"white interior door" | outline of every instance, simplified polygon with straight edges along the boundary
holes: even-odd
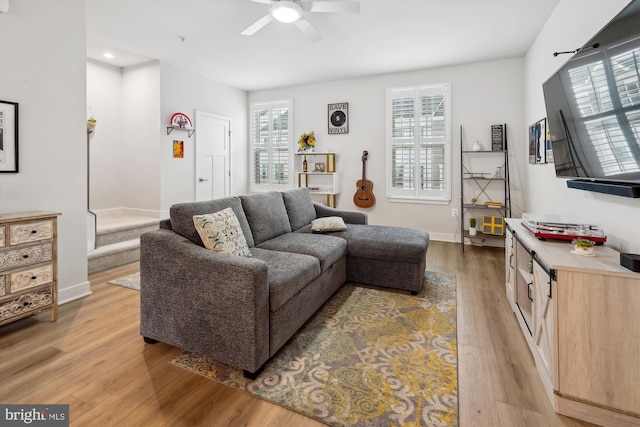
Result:
[[[196,159],[195,171],[196,201],[210,200],[230,195],[230,141],[231,119],[200,111],[196,111],[195,155]]]

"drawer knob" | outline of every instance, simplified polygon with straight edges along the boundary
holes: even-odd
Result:
[[[33,280],[36,280],[37,278],[37,276],[31,276],[32,281]]]
[[[31,233],[33,234],[37,234],[37,230],[32,230]]]
[[[24,254],[23,257],[25,259],[29,258],[29,255],[28,254]]]

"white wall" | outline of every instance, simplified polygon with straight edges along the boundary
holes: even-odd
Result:
[[[122,162],[127,158],[123,152],[122,135],[122,68],[105,64],[91,60],[87,60],[87,104],[89,111],[97,121],[96,127],[90,138],[90,209],[95,210],[100,210],[123,206],[122,193],[113,189],[122,187],[121,174]]]
[[[230,118],[232,122],[231,149],[231,194],[245,194],[248,188],[247,147],[247,92],[212,80],[191,72],[163,63],[161,69],[161,118],[163,130],[160,143],[162,172],[162,195],[161,208],[166,211],[174,203],[191,201],[195,200],[195,165],[194,148],[198,137],[197,126],[195,122],[195,111],[198,110]],[[189,139],[186,132],[174,130],[170,135],[166,135],[166,127],[175,112],[182,112],[189,116],[196,127],[196,133]],[[176,159],[172,158],[172,143],[175,138],[184,141],[184,159]]]
[[[632,252],[636,253],[640,251],[640,200],[602,194],[567,188],[565,179],[556,178],[553,164],[529,165],[525,153],[519,159],[526,184],[525,212],[546,213],[561,215],[578,215],[588,222],[603,227],[607,235],[607,244],[622,252]],[[526,136],[528,125],[537,121],[546,116],[542,84],[568,60],[570,56],[561,56],[553,57],[552,52],[572,50],[585,44],[621,10],[628,4],[629,0],[561,0],[561,1],[525,57],[525,125],[521,129],[522,137]]]
[[[252,102],[293,98],[294,136],[314,130],[318,138],[317,150],[335,151],[337,155],[337,169],[341,175],[341,193],[338,198],[338,207],[342,209],[358,209],[352,199],[356,189],[356,181],[361,178],[361,157],[363,149],[368,151],[367,178],[374,182],[373,191],[377,203],[371,209],[361,209],[369,214],[370,224],[401,225],[428,230],[434,240],[460,240],[459,219],[451,217],[451,208],[460,208],[460,124],[464,127],[464,147],[468,150],[476,139],[489,147],[491,124],[507,123],[510,147],[516,148],[510,157],[519,156],[525,145],[525,136],[517,131],[523,127],[523,59],[512,59],[448,67],[307,85],[272,90],[251,92],[248,98]],[[386,199],[385,175],[386,89],[399,87],[450,82],[452,94],[452,197],[449,205],[392,203]],[[327,129],[327,103],[349,102],[349,135],[329,135]],[[513,173],[512,196],[515,209],[522,205],[520,175]]]
[[[60,212],[58,227],[58,282],[60,303],[90,293],[87,278],[86,183],[86,55],[85,3],[72,0],[28,1],[12,1],[9,14],[0,14],[0,99],[19,103],[19,142],[20,170],[18,174],[0,174],[0,214],[19,211],[42,210]]]

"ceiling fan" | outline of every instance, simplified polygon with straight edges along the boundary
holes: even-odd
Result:
[[[351,0],[346,1],[336,0],[249,0],[253,2],[268,5],[270,5],[270,12],[240,33],[244,35],[253,35],[269,23],[274,19],[286,23],[294,23],[310,40],[315,42],[321,38],[320,34],[303,15],[306,12],[343,13],[360,13],[360,2]]]

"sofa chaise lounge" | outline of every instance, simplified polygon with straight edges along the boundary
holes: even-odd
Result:
[[[265,364],[346,280],[404,290],[417,294],[422,288],[429,237],[427,232],[410,228],[368,225],[367,214],[360,212],[339,210],[313,203],[307,188],[281,192],[258,193],[209,201],[175,204],[170,209],[170,218],[161,222],[160,229],[142,234],[140,250],[141,294],[141,334],[147,343],[164,342],[242,369],[246,377],[255,378]],[[228,207],[235,215],[247,248],[245,257],[206,249],[193,217],[222,211],[229,212]],[[316,233],[311,229],[313,220],[341,217],[347,228],[340,231]]]

